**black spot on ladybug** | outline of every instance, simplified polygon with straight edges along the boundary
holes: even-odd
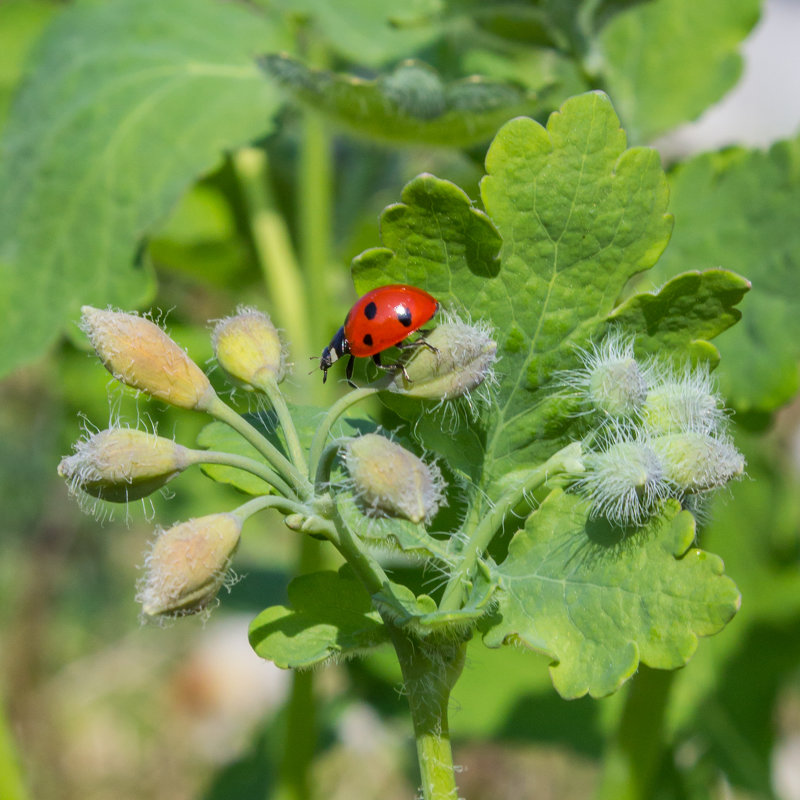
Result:
[[[374,319],[377,313],[377,307],[375,302],[369,302],[364,308],[364,314],[367,319],[370,320]],[[371,342],[368,343],[371,344]]]
[[[373,339],[371,335],[372,334],[366,334],[363,338],[363,344],[369,347],[373,346]]]
[[[398,321],[405,327],[410,327],[412,323],[412,315],[410,310],[405,305],[397,305],[395,311]]]

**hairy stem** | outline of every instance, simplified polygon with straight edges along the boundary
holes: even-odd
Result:
[[[449,580],[439,605],[441,611],[451,611],[459,608],[463,599],[464,587],[474,572],[477,562],[508,515],[524,497],[526,493],[534,491],[549,479],[565,471],[574,472],[579,468],[580,445],[573,443],[559,451],[546,462],[530,472],[527,478],[501,496],[493,508],[480,521],[472,532],[467,531],[469,539],[461,555],[461,559]]]
[[[293,492],[292,488],[278,474],[263,463],[247,457],[222,451],[200,450],[187,449],[187,457],[191,464],[213,464],[232,467],[248,472],[260,478],[279,491],[286,497],[291,496]]]
[[[299,472],[305,475],[306,469],[305,458],[298,434],[284,397],[273,377],[269,377],[259,383],[257,388],[261,389],[267,396],[274,409],[283,432],[292,462]]]
[[[305,499],[311,496],[313,490],[309,482],[256,428],[217,397],[215,395],[205,410],[217,419],[227,424],[241,435],[261,453],[278,473],[292,484],[300,497]]]
[[[349,408],[356,403],[377,393],[379,388],[365,387],[348,392],[338,399],[329,409],[316,432],[312,441],[309,460],[309,476],[313,481],[316,477],[320,460],[332,427],[340,416]]]
[[[450,693],[463,668],[467,644],[449,641],[422,642],[411,637],[387,620],[387,626],[401,666],[405,687],[413,722],[421,779],[422,797],[426,800],[458,800],[449,731],[448,712]]]

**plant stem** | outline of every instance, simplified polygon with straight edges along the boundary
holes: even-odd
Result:
[[[264,150],[257,148],[243,148],[234,154],[233,163],[247,206],[251,233],[257,260],[261,268],[273,312],[280,327],[287,331],[295,353],[308,353],[310,348],[306,294],[300,270],[286,222],[278,208],[268,182],[268,159]]]
[[[326,444],[328,436],[332,427],[338,418],[351,406],[360,401],[377,393],[380,389],[369,387],[364,387],[349,392],[338,399],[330,408],[322,421],[313,438],[309,458],[309,478],[313,480],[316,478],[319,462]]]
[[[188,449],[188,457],[191,464],[214,464],[236,468],[246,471],[260,478],[279,491],[286,497],[293,495],[293,489],[275,472],[263,463],[247,457],[222,451],[198,450]]]
[[[292,462],[301,474],[305,474],[306,470],[305,458],[298,434],[284,397],[274,378],[267,378],[258,384],[258,388],[265,392],[276,413],[283,432]]]
[[[421,778],[423,800],[458,800],[449,733],[448,712],[450,693],[463,668],[467,644],[438,639],[429,645],[410,637],[387,620],[387,626],[400,663],[412,718]]]
[[[227,424],[241,435],[261,453],[278,473],[293,484],[300,497],[307,499],[313,492],[311,484],[260,432],[245,419],[228,406],[215,395],[207,406],[205,410],[217,419]]]
[[[580,445],[573,443],[554,454],[548,461],[531,471],[526,479],[502,495],[490,512],[484,516],[470,535],[467,543],[461,554],[461,561],[456,567],[448,582],[439,605],[440,610],[445,611],[457,610],[462,602],[464,586],[474,571],[477,562],[508,515],[527,493],[535,490],[549,479],[565,471],[575,471],[575,464],[580,452]]]
[[[301,506],[287,499],[273,495],[264,495],[255,498],[239,506],[233,513],[242,522],[246,521],[249,517],[267,508],[274,508],[286,514],[299,513],[304,513],[305,509]]]
[[[604,759],[604,769],[596,800],[644,800],[653,794],[654,783],[663,750],[664,718],[675,672],[647,668],[642,665],[630,683],[616,737]]]

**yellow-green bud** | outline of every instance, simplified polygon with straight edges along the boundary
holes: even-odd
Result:
[[[659,456],[665,476],[679,492],[692,493],[707,491],[720,487],[744,473],[745,459],[728,439],[714,437],[704,433],[690,432],[671,434],[655,437],[651,441],[651,447]]]
[[[349,441],[345,449],[345,463],[352,479],[357,497],[369,511],[407,518],[415,523],[431,519],[442,504],[444,483],[438,468],[425,462],[398,444],[379,434],[366,434]]]
[[[405,395],[418,398],[447,400],[466,395],[485,381],[491,381],[494,375],[493,366],[496,360],[497,344],[491,337],[489,328],[484,324],[469,324],[456,318],[447,318],[426,337],[427,342],[436,352],[421,345],[406,366],[406,371],[410,381],[406,381],[402,372],[397,372],[392,379],[392,389]]]
[[[594,407],[611,417],[632,417],[641,406],[647,394],[647,385],[638,364],[634,358],[622,358],[598,365],[591,375],[589,381],[589,393]]]
[[[146,573],[140,584],[137,599],[141,604],[144,614],[151,617],[164,615],[173,616],[197,613],[207,607],[225,583],[230,560],[239,542],[242,524],[233,514],[221,513],[190,520],[176,525],[158,535],[146,560]]]
[[[278,333],[267,314],[251,308],[238,308],[236,315],[220,320],[213,331],[212,340],[216,359],[224,371],[235,380],[249,387],[260,387],[266,380],[282,381],[286,373],[286,366],[283,347]]]
[[[642,420],[649,431],[655,434],[680,433],[689,431],[713,434],[725,429],[726,421],[722,401],[714,391],[713,382],[707,370],[701,367],[692,369],[687,367],[683,373],[671,375],[650,389],[642,410]]]
[[[117,380],[129,386],[170,404],[187,409],[203,409],[215,397],[215,393],[203,371],[188,356],[160,327],[148,319],[132,314],[83,306],[81,328],[86,333],[102,363]]]
[[[112,502],[125,502],[145,497],[163,486],[190,464],[187,450],[171,440],[134,429],[118,428],[101,431],[75,444],[75,454],[63,458],[58,467],[58,474],[67,480],[73,492],[80,490],[95,497]]]

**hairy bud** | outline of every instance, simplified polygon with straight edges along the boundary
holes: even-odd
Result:
[[[496,360],[497,344],[491,337],[489,328],[485,323],[469,324],[451,316],[437,326],[425,339],[432,349],[420,346],[405,368],[411,382],[406,382],[401,371],[393,377],[392,389],[405,395],[418,398],[447,400],[466,395],[486,381],[491,382],[494,377],[493,367]]]
[[[124,502],[145,497],[163,486],[190,464],[185,448],[171,440],[138,430],[122,428],[100,431],[76,443],[74,454],[63,458],[58,467],[58,474],[67,480],[73,492],[80,490],[99,499],[114,502]]]
[[[184,615],[196,613],[207,607],[225,583],[231,558],[239,542],[242,524],[233,514],[221,513],[186,521],[160,533],[146,559],[146,573],[140,584],[137,599],[141,603],[144,614],[151,617],[165,615]]]
[[[102,363],[117,380],[131,387],[170,404],[187,409],[203,409],[216,395],[204,373],[172,339],[168,337],[160,327],[148,319],[132,314],[83,306],[81,328],[86,333]]]
[[[579,490],[591,503],[591,515],[605,517],[612,523],[622,525],[638,525],[652,512],[659,501],[668,495],[669,488],[658,454],[646,443],[641,441],[622,440],[612,443],[602,451],[588,454],[584,460],[585,472],[576,484]]]
[[[378,434],[367,434],[349,441],[345,449],[345,463],[353,481],[356,495],[369,510],[406,518],[416,523],[431,519],[442,504],[444,483],[438,468],[425,462],[398,444]]]
[[[689,432],[685,433],[670,434],[653,438],[651,444],[654,450],[658,455],[663,466],[665,476],[680,492],[693,493],[708,491],[721,487],[734,478],[743,475],[745,464],[744,456],[728,440],[713,437],[704,433]]]
[[[283,347],[277,331],[267,314],[252,308],[239,307],[235,316],[220,320],[213,332],[212,341],[216,358],[223,370],[235,380],[249,387],[258,387],[266,380],[282,381],[286,373],[286,366]]]
[[[642,412],[642,416],[645,426],[654,434],[678,433],[691,431],[699,433],[716,433],[725,427],[725,416],[721,400],[715,392],[712,379],[707,369],[702,367],[694,368],[686,367],[682,374],[669,374],[649,390]]]

